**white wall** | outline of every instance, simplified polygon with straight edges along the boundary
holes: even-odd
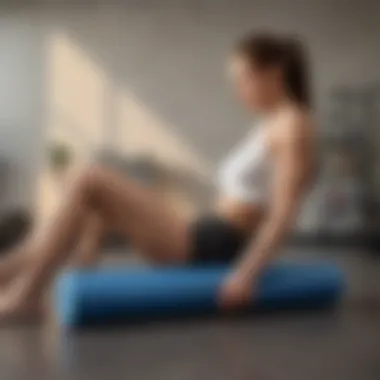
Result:
[[[43,93],[44,89],[43,72],[44,65],[42,44],[43,40],[41,31],[37,24],[27,17],[20,15],[0,14],[0,157],[6,157],[10,164],[11,174],[9,185],[4,196],[0,201],[0,205],[13,204],[29,206],[35,197],[35,190],[34,186],[40,147],[43,124]],[[5,186],[4,181],[2,177],[0,186]]]
[[[59,27],[67,31],[69,36],[97,63],[107,71],[114,82],[132,92],[153,112],[170,124],[172,129],[191,143],[207,159],[214,161],[222,156],[227,148],[233,144],[245,130],[244,123],[249,118],[235,102],[225,75],[226,58],[233,41],[245,31],[254,28],[267,28],[283,31],[293,31],[303,36],[310,45],[315,71],[315,80],[319,109],[325,108],[328,90],[336,84],[369,82],[379,78],[378,63],[380,59],[380,51],[378,40],[380,29],[374,4],[359,2],[339,2],[327,1],[282,1],[267,0],[234,7],[210,6],[204,11],[198,9],[133,7],[129,10],[102,10],[84,14],[67,14],[56,19]]]
[[[1,95],[0,110],[0,137],[1,149],[12,157],[21,169],[23,186],[17,187],[13,181],[12,196],[16,196],[15,189],[22,189],[16,197],[28,200],[34,184],[30,169],[35,167],[42,136],[41,124],[51,109],[51,93],[44,99],[44,90],[52,91],[49,71],[44,71],[45,57],[49,57],[54,36],[64,36],[107,78],[102,126],[105,138],[118,148],[133,141],[152,146],[148,129],[142,137],[132,126],[155,125],[154,135],[163,147],[161,153],[172,151],[174,156],[182,156],[194,161],[194,165],[214,166],[217,161],[247,130],[248,116],[237,105],[225,76],[225,60],[233,40],[246,30],[263,27],[283,31],[294,31],[303,36],[310,45],[313,59],[319,111],[322,121],[327,102],[328,90],[336,84],[370,82],[379,78],[380,47],[378,40],[380,29],[378,18],[380,7],[373,1],[288,1],[274,0],[243,2],[205,2],[204,8],[185,1],[177,2],[166,0],[160,8],[156,3],[129,2],[130,6],[104,5],[95,8],[51,5],[37,16],[35,10],[24,18],[2,18],[0,26],[0,54],[5,58],[0,60]],[[75,79],[72,92],[83,86]],[[90,107],[85,111],[87,116],[83,120],[89,120]],[[42,127],[54,128],[54,121]]]

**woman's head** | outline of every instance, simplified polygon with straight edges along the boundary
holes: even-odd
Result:
[[[247,107],[257,110],[265,110],[282,101],[289,100],[303,107],[310,107],[311,103],[309,70],[306,53],[302,44],[295,38],[266,33],[254,33],[246,36],[239,41],[235,48],[232,60],[232,72],[239,96]]]

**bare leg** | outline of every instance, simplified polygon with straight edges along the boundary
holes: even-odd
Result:
[[[100,244],[104,233],[104,224],[100,217],[95,212],[94,214],[86,217],[82,229],[82,234],[78,240],[78,244],[74,251],[69,263],[72,266],[77,266],[84,267],[90,265],[92,265],[98,261]],[[32,241],[36,239],[35,235],[30,237],[30,238],[23,242],[17,247],[7,254],[7,257],[0,261],[0,285],[5,285],[16,276],[26,269],[27,266],[37,259],[39,252],[33,249]]]
[[[43,290],[67,257],[67,252],[78,237],[78,232],[84,220],[95,212],[101,217],[101,222],[125,235],[133,245],[149,258],[161,262],[183,262],[187,259],[189,250],[188,223],[176,213],[167,208],[156,195],[142,188],[132,181],[121,178],[114,173],[103,169],[95,168],[83,174],[73,188],[46,234],[42,235],[28,248],[35,253],[37,259],[33,260],[33,265],[27,266],[25,273],[13,284],[0,302],[0,308],[6,313],[17,308],[35,292]]]
[[[86,210],[82,192],[78,192],[79,186],[75,185],[64,201],[56,216],[47,229],[42,229],[26,239],[25,243],[20,245],[16,252],[10,254],[10,259],[7,264],[7,269],[16,271],[16,275],[0,298],[0,314],[2,309],[5,313],[14,309],[27,307],[27,300],[36,300],[37,288],[28,290],[28,280],[37,269],[43,266],[49,267],[58,262],[62,265],[67,258],[69,251],[86,219]],[[59,247],[60,255],[50,253],[52,246]]]
[[[69,265],[75,267],[87,267],[92,266],[98,262],[100,257],[100,246],[105,232],[105,228],[104,224],[102,220],[99,216],[94,213],[88,217],[81,236],[76,246],[72,255],[69,260]]]
[[[0,283],[5,284],[26,269],[27,266],[32,264],[36,260],[40,260],[40,253],[36,248],[40,240],[45,239],[51,229],[50,224],[48,227],[44,226],[42,228],[35,230],[23,241],[16,247],[6,254],[6,257],[0,261]],[[86,222],[91,220],[90,218],[86,218],[82,214],[83,224],[83,230],[85,234],[87,230]],[[78,210],[79,213],[83,214],[83,210]]]
[[[23,242],[21,246],[14,249],[10,252],[6,254],[8,255],[0,261],[0,285],[3,286],[13,279],[30,261],[29,255],[25,255],[23,251],[30,251],[27,249],[29,242]]]
[[[98,261],[100,254],[100,246],[104,231],[104,226],[101,219],[95,214],[86,217],[78,243],[73,252],[65,251],[66,257],[62,257],[63,262],[69,260],[68,265],[76,267],[86,267],[94,265]],[[13,254],[11,253],[9,257],[6,261],[3,269],[8,269],[8,273],[2,279],[4,284],[9,285],[13,279],[17,278],[18,275],[22,276],[28,273],[27,270],[29,266],[33,266],[35,260],[39,260],[38,253],[31,249],[32,245],[28,241]],[[19,311],[18,316],[23,317],[34,317],[41,314],[43,310],[44,296],[43,292],[35,292],[37,293],[28,298],[28,302],[24,302],[19,307]],[[3,301],[6,300],[7,294],[6,292]],[[7,296],[12,296],[11,290]]]

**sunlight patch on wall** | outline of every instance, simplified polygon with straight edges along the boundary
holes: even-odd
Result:
[[[72,154],[70,170],[74,171],[82,167],[104,148],[110,149],[113,153],[126,160],[143,155],[151,158],[169,173],[186,175],[190,182],[195,178],[200,182],[209,183],[211,165],[205,160],[185,141],[175,133],[176,128],[158,116],[131,91],[124,87],[116,87],[105,69],[96,63],[77,42],[63,33],[55,32],[50,35],[47,41],[47,90],[47,99],[46,106],[47,114],[46,143],[54,142],[69,146]],[[39,207],[42,218],[51,214],[65,190],[61,182],[49,167],[49,156],[47,155],[41,175],[40,182]],[[176,181],[172,178],[167,181],[166,194],[187,209],[191,207],[182,195],[178,196],[172,184]]]
[[[63,32],[56,31],[47,36],[46,47],[46,129],[45,143],[46,153],[41,170],[39,181],[39,190],[37,198],[38,210],[37,218],[42,222],[51,216],[65,190],[61,175],[57,176],[51,168],[52,155],[50,154],[52,145],[57,143],[61,146],[66,146],[70,154],[70,171],[78,170],[90,160],[94,151],[106,141],[107,109],[107,97],[109,93],[109,88],[107,77],[102,69],[91,60],[75,41],[66,36]]]
[[[93,149],[104,142],[106,133],[105,129],[107,122],[106,98],[109,91],[107,77],[102,69],[92,61],[82,49],[77,45],[75,40],[70,39],[62,33],[54,33],[49,37],[47,53],[48,69],[47,79],[48,119],[48,140],[66,141],[75,148],[77,159],[82,160],[86,159]]]
[[[121,88],[115,98],[118,123],[118,150],[129,155],[145,155],[151,157],[169,168],[182,169],[196,175],[200,178],[210,178],[211,168],[211,164],[204,159],[201,155],[179,136],[175,134],[175,127],[158,117],[141,101],[129,90]]]

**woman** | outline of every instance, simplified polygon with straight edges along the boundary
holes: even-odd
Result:
[[[78,265],[88,265],[94,261],[101,237],[109,230],[115,230],[124,235],[133,246],[149,259],[159,263],[232,262],[230,273],[220,288],[219,301],[222,308],[242,308],[252,295],[256,279],[275,254],[293,222],[310,177],[313,161],[313,129],[310,117],[310,98],[306,58],[301,45],[295,39],[269,34],[252,34],[241,40],[232,54],[231,64],[233,77],[239,96],[247,108],[259,116],[261,121],[253,131],[222,164],[218,173],[219,195],[211,212],[190,222],[164,206],[156,196],[130,179],[125,179],[110,171],[99,167],[91,168],[77,178],[46,234],[29,238],[0,265],[0,277],[5,283],[0,298],[0,316],[16,315],[26,308],[26,304],[45,289],[50,279],[66,261],[74,243],[81,247],[76,258]]]

